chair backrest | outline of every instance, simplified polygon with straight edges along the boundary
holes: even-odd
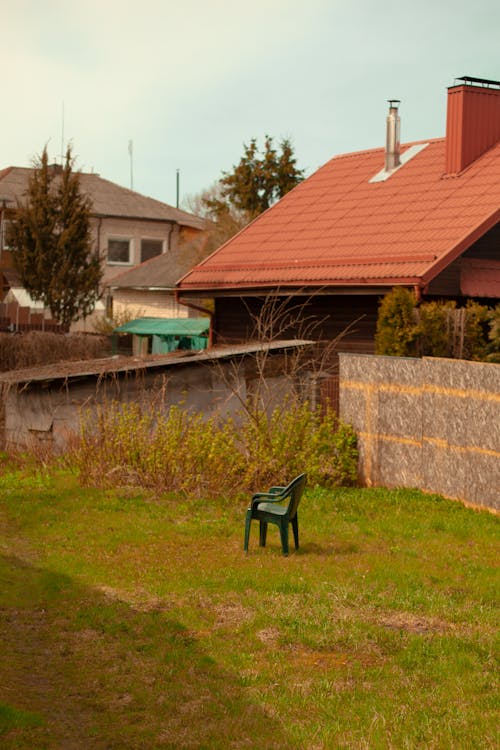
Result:
[[[285,490],[286,496],[290,495],[290,501],[288,507],[288,515],[290,519],[294,519],[306,484],[307,474],[303,473],[292,480]]]

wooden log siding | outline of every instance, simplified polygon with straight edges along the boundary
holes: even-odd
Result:
[[[357,433],[360,455],[359,472],[362,483],[369,485],[415,487],[493,509],[500,509],[500,365],[433,358],[418,359],[340,354],[340,417],[353,425]]]
[[[280,331],[280,338],[299,338],[304,337],[331,341],[352,325],[352,330],[339,342],[338,350],[353,351],[370,353],[374,351],[374,339],[379,299],[376,295],[327,295],[303,296],[295,295],[287,305],[294,317],[299,317],[298,323],[287,331]],[[217,343],[242,343],[254,339],[254,320],[262,309],[264,297],[220,297],[215,300],[214,330]],[[318,322],[317,328],[311,333],[300,329],[302,323],[302,329],[312,318]]]
[[[428,284],[426,297],[458,297],[461,293],[460,287],[461,271],[461,258],[447,266],[435,279]]]
[[[463,258],[481,258],[491,260],[498,260],[500,255],[500,223],[497,223],[494,227],[487,232],[468,250],[464,254]]]
[[[463,259],[473,259],[498,260],[500,256],[500,222],[487,232],[462,255],[448,266],[434,279],[429,284],[426,293],[426,297],[433,296],[460,297],[461,293],[460,286],[460,279]]]

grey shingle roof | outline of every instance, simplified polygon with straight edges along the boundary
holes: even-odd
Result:
[[[203,230],[205,224],[204,220],[194,215],[176,208],[157,200],[120,186],[93,173],[80,173],[81,189],[91,198],[93,206],[92,214],[98,216],[109,216],[147,220],[173,221],[181,225]],[[16,197],[21,198],[27,187],[28,179],[33,169],[18,167],[9,167],[0,171],[0,199],[5,198],[15,204]]]
[[[192,267],[192,259],[180,250],[170,250],[114,277],[109,283],[111,288],[122,289],[174,289],[177,281]]]

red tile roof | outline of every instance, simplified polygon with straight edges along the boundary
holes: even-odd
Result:
[[[445,176],[445,140],[431,140],[422,150],[384,181],[369,182],[384,166],[384,149],[377,149],[335,157],[190,272],[179,283],[181,290],[222,290],[254,289],[277,286],[294,288],[332,286],[386,285],[427,283],[483,234],[500,220],[500,142],[486,152],[458,176]],[[402,153],[414,143],[401,147]]]

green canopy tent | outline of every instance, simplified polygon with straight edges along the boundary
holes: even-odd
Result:
[[[185,350],[199,350],[207,348],[210,323],[209,318],[151,318],[147,317],[130,321],[114,329],[113,333],[114,345],[116,351],[116,335],[122,333],[132,334],[141,337],[152,337],[152,353],[157,354],[170,352],[178,349]]]

